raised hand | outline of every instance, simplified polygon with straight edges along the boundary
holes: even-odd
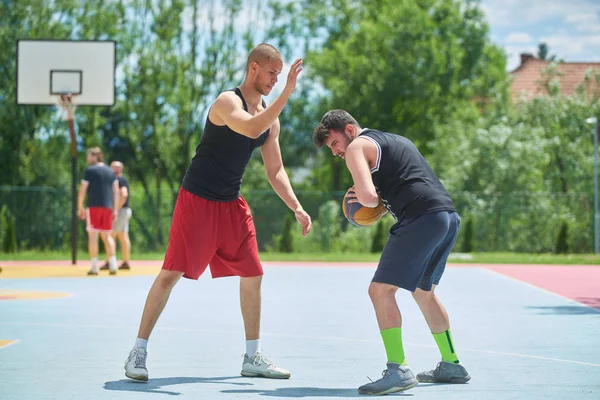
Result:
[[[298,57],[292,65],[288,74],[287,81],[286,85],[284,90],[291,94],[295,90],[297,78],[302,70],[302,59]]]

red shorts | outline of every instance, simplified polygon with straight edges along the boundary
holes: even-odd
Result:
[[[99,232],[112,233],[113,215],[113,211],[111,208],[101,207],[91,207],[86,209],[86,230],[94,232],[101,231]]]
[[[166,270],[179,271],[184,273],[184,277],[191,279],[199,279],[209,264],[212,278],[232,276],[251,277],[263,275],[263,271],[259,259],[255,228],[249,207],[243,197],[227,202],[218,202],[205,199],[195,195],[181,188],[179,192],[172,220],[168,247],[162,268]]]

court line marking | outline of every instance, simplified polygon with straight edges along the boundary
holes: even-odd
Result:
[[[464,351],[527,358],[568,363],[596,367],[600,367],[600,364],[571,360],[517,353],[481,349],[462,348],[459,350]],[[76,328],[86,328],[95,329],[99,328],[112,329],[123,329],[130,328],[137,329],[137,325],[95,325],[73,324],[47,323],[13,322],[0,322],[0,325],[14,325],[37,326],[53,327]],[[312,336],[282,333],[262,332],[260,336],[266,336],[318,340],[380,343],[381,340],[341,337],[319,336]],[[155,330],[171,331],[178,332],[198,332],[223,333],[239,335],[241,331],[235,330],[222,330],[202,328],[155,327]],[[420,344],[408,342],[405,342],[406,345],[417,347],[438,348],[434,345]]]
[[[598,313],[600,313],[600,310],[596,308],[573,299],[563,295],[541,287],[536,285],[519,279],[502,273],[495,270],[484,267],[483,269],[487,271],[505,278],[511,280],[538,290],[561,298],[568,301],[568,302],[573,303],[582,307],[589,308]]]
[[[5,340],[10,340],[12,341],[3,345],[0,345],[0,349],[4,349],[13,345],[21,341],[19,340],[15,340],[7,339]]]

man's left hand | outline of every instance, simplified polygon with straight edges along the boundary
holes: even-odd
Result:
[[[310,232],[312,225],[311,218],[308,213],[305,212],[302,208],[299,209],[295,211],[295,216],[298,222],[302,227],[302,235],[305,236]]]

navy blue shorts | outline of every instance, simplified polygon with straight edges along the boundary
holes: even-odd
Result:
[[[456,241],[460,225],[460,216],[455,212],[442,211],[426,214],[416,218],[402,220],[391,227],[388,240],[382,253],[379,264],[372,281],[388,284],[406,289],[413,292],[418,288],[429,292],[433,285],[438,285],[444,271],[447,259]]]

